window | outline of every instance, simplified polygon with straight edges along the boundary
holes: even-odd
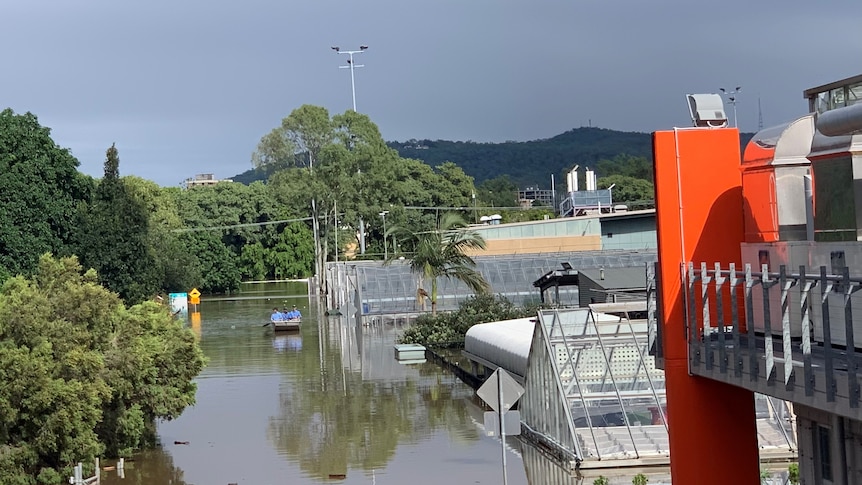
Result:
[[[858,102],[862,101],[862,82],[848,86],[848,90],[847,105],[849,106],[857,103]]]
[[[845,87],[840,87],[830,90],[830,109],[833,109],[845,106]]]
[[[817,425],[816,440],[818,445],[819,465],[821,477],[822,480],[833,480],[831,450],[831,441],[830,437],[831,431],[829,428],[823,426]]]

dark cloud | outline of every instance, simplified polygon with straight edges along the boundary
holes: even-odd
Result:
[[[356,71],[357,108],[371,116],[387,139],[432,138],[489,141],[541,139],[587,123],[614,129],[645,132],[688,124],[684,93],[717,91],[718,87],[744,86],[737,107],[741,129],[756,130],[758,98],[766,125],[788,121],[807,110],[800,93],[806,88],[858,73],[862,54],[862,3],[854,0],[760,2],[656,0],[582,1],[446,0],[415,2],[368,0],[364,2],[255,0],[228,3],[200,0],[132,2],[43,0],[5,3],[0,12],[5,21],[0,34],[4,70],[0,80],[0,104],[37,114],[61,145],[70,148],[88,174],[100,175],[105,149],[116,141],[121,157],[121,171],[171,185],[202,171],[228,177],[250,167],[249,157],[257,141],[294,108],[310,102],[340,113],[351,106],[349,72],[336,68],[346,60],[329,49],[332,44],[348,49],[368,43],[370,50],[356,59],[367,66]]]

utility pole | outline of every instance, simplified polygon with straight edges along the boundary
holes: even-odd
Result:
[[[737,98],[738,93],[741,91],[741,86],[737,86],[733,91],[728,91],[724,88],[720,88],[720,91],[725,95],[727,95],[729,102],[733,105],[734,121],[734,127],[738,127],[736,106]]]
[[[386,229],[385,216],[389,213],[388,209],[383,211],[379,213],[383,221],[383,232],[384,254],[384,260],[388,260],[388,251],[386,239]]]
[[[343,51],[337,46],[330,47],[338,54],[347,54],[349,57],[347,66],[339,66],[340,69],[350,69],[353,107],[353,111],[356,112],[356,102],[355,85],[354,68],[366,67],[363,65],[356,65],[353,58],[353,55],[365,52],[369,47],[366,45],[361,45],[359,50]]]

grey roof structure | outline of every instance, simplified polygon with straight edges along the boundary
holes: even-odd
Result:
[[[580,279],[588,279],[598,287],[608,290],[645,290],[646,286],[646,273],[643,266],[637,267],[609,268],[602,268],[598,269],[592,268],[580,270],[579,275]]]

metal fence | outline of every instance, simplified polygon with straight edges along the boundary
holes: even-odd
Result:
[[[421,297],[417,294],[419,288],[431,293],[431,283],[420,279],[418,275],[411,273],[408,261],[396,261],[385,265],[379,261],[353,261],[328,264],[326,273],[329,283],[330,308],[341,308],[353,297],[353,293],[359,290],[363,314],[381,314],[428,311],[431,307],[426,303],[423,308]],[[490,284],[493,293],[503,296],[518,305],[540,301],[538,290],[532,286],[533,282],[549,271],[560,268],[561,262],[568,262],[574,269],[589,269],[639,266],[656,260],[656,251],[591,251],[475,257],[476,268]],[[437,309],[443,311],[457,309],[460,302],[473,294],[461,281],[439,278]],[[577,302],[577,287],[561,287],[561,297],[568,301]]]

